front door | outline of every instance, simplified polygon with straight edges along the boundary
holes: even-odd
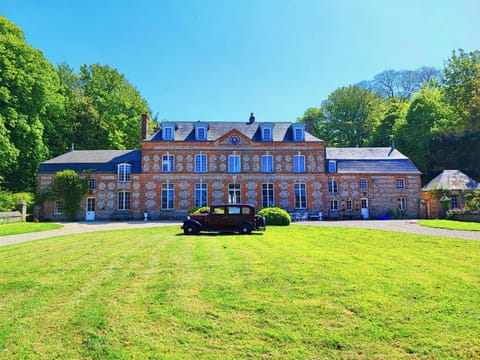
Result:
[[[95,220],[95,198],[93,198],[89,197],[88,199],[87,197],[86,210],[86,221],[91,221]]]
[[[362,198],[361,201],[361,215],[363,219],[368,219],[369,217],[368,203],[368,199],[366,198]]]

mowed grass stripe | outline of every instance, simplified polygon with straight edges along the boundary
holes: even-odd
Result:
[[[479,332],[480,276],[480,244],[476,242],[377,231],[301,226],[269,227],[267,231],[250,236],[205,234],[200,236],[183,236],[176,227],[81,235],[29,243],[37,256],[24,266],[20,259],[15,263],[9,246],[7,266],[3,266],[3,252],[0,248],[0,358],[102,358],[110,359],[151,358],[194,359],[285,358],[478,358],[480,354]],[[23,297],[24,290],[34,297]],[[8,281],[2,276],[8,272]]]

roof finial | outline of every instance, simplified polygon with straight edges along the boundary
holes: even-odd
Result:
[[[249,124],[251,124],[255,122],[255,117],[253,111],[250,115],[249,120]]]

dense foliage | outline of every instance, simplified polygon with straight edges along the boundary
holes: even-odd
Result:
[[[36,183],[36,174],[39,164],[46,159],[65,153],[73,143],[77,149],[130,149],[137,148],[141,139],[141,114],[148,109],[148,105],[138,92],[117,70],[107,66],[98,65],[82,66],[78,75],[65,63],[56,68],[46,59],[42,53],[25,42],[24,33],[14,24],[0,15],[0,186],[11,191],[33,191]]]
[[[268,225],[281,225],[285,226],[289,225],[291,221],[291,217],[290,216],[284,209],[276,207],[268,207],[270,208],[265,208],[261,209],[258,213],[258,215],[265,217],[266,223]]]
[[[80,202],[83,197],[88,191],[88,178],[84,177],[80,177],[80,175],[73,170],[64,170],[56,173],[55,180],[55,185],[53,193],[53,198],[63,201],[63,206],[65,213],[71,220],[75,220],[80,206]]]
[[[480,161],[478,155],[480,151],[480,51],[466,52],[458,49],[446,62],[443,71],[425,67],[412,71],[404,70],[400,71],[388,70],[376,75],[373,80],[335,90],[320,107],[307,109],[299,121],[313,120],[315,135],[327,141],[330,146],[352,147],[357,146],[390,146],[393,139],[397,148],[413,160],[422,173],[424,182],[428,181],[444,169],[459,169],[475,179],[480,179]]]
[[[13,193],[6,191],[0,191],[0,211],[12,211],[18,209],[18,204],[22,201],[26,203],[27,207],[32,207],[34,200],[34,195],[30,193]]]

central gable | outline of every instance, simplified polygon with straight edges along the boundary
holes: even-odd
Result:
[[[231,146],[240,145],[251,145],[252,143],[251,139],[236,129],[232,129],[219,138],[213,143],[216,145],[233,145]]]

